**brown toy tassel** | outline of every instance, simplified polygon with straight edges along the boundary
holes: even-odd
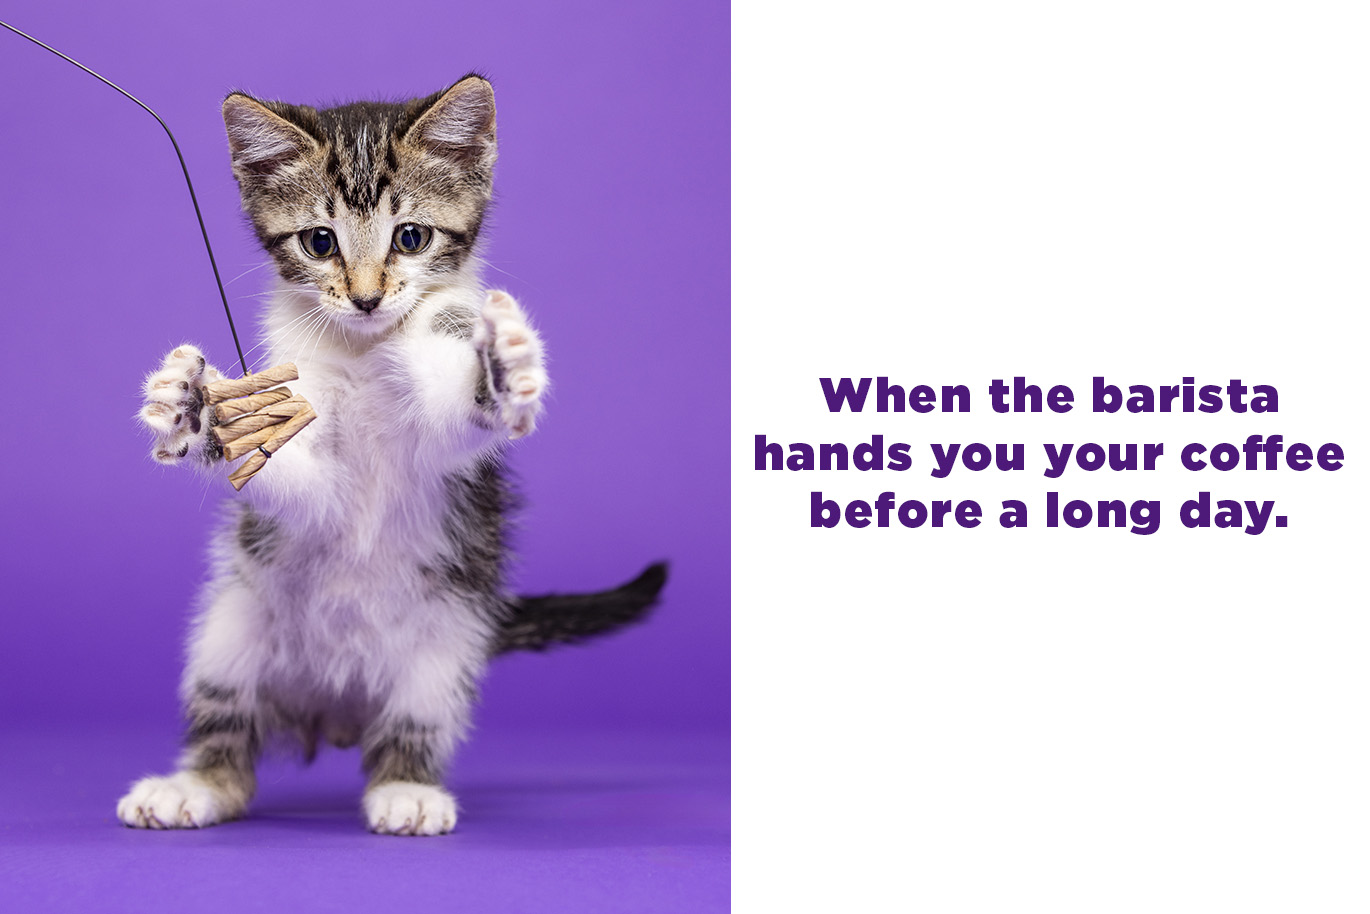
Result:
[[[217,423],[210,432],[221,447],[225,458],[231,461],[247,457],[228,477],[235,490],[241,490],[248,480],[265,466],[269,458],[317,416],[307,401],[278,384],[299,379],[298,371],[294,363],[285,363],[239,379],[226,379],[204,386],[205,402],[214,406],[214,417]]]
[[[255,446],[255,452],[229,476],[229,482],[239,491],[252,476],[266,465],[268,459],[300,431],[318,416],[306,402],[296,414],[284,423],[264,429],[247,437],[255,437],[269,430],[271,434],[265,442]],[[225,448],[225,456],[229,454],[229,448],[235,448],[235,452],[241,457],[244,452],[234,447],[242,444],[246,438],[232,444]]]
[[[215,426],[210,432],[221,446],[264,428],[280,424],[293,416],[297,409],[293,404],[296,400],[303,402],[303,398],[291,397],[280,404],[267,407],[239,418],[226,425]]]
[[[289,388],[281,387],[237,399],[220,402],[214,408],[217,421],[221,424],[233,422],[240,417],[253,413],[290,398],[292,394]]]
[[[213,404],[230,399],[244,397],[288,381],[297,380],[299,376],[295,363],[285,363],[239,379],[224,379],[205,386],[204,390],[206,402]]]
[[[279,426],[297,417],[300,412],[311,407],[303,397],[295,396],[269,408],[269,415],[266,410],[246,416],[230,425],[215,428],[216,437],[224,438],[240,425],[261,424],[260,429],[245,428],[242,433],[229,438],[223,442],[224,457],[229,460],[235,460],[260,446],[268,443],[278,430]]]

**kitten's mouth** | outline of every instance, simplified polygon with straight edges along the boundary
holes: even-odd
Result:
[[[353,326],[370,327],[385,323],[389,312],[382,313],[376,309],[365,312],[353,309],[341,311],[339,316],[345,324]]]
[[[334,314],[337,322],[341,327],[368,337],[387,333],[397,322],[397,311],[392,302],[387,301],[386,306],[382,307],[377,298],[376,303],[364,308],[354,302],[355,307],[348,307],[336,310]]]

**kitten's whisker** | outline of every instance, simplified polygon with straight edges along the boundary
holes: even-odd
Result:
[[[292,321],[288,324],[268,334],[259,342],[248,351],[254,352],[263,346],[268,346],[276,342],[294,327],[311,316],[311,312],[308,312]]]
[[[280,296],[287,296],[316,295],[317,293],[310,290],[279,290],[279,289],[241,295],[238,297],[242,299],[265,298],[272,298]]]
[[[272,351],[284,360],[289,360],[294,356],[298,361],[298,356],[318,327],[327,320],[327,316],[324,305],[320,304],[305,316],[309,319],[292,334],[288,340],[283,340],[273,346]]]
[[[282,327],[268,332],[264,340],[268,340],[279,333],[302,320],[321,306],[316,304],[313,308],[308,309],[303,313],[290,321]]]
[[[316,306],[298,316],[283,326],[267,333],[249,352],[253,352],[263,346],[267,346],[282,337],[293,328],[312,317],[315,313],[321,311],[322,305]],[[254,363],[255,367],[267,356],[263,356]],[[271,352],[269,348],[267,355]]]
[[[318,345],[326,334],[331,328],[331,323],[328,317],[327,313],[322,313],[319,332],[310,351],[309,358],[312,359],[314,354],[317,350]]]
[[[494,270],[518,281],[523,282],[522,278],[496,265],[472,251],[468,252],[467,256],[481,266]]]
[[[250,273],[272,264],[269,260],[251,267],[229,280],[225,285],[230,285]]]
[[[281,361],[289,360],[288,353],[296,349],[298,342],[302,339],[307,340],[319,321],[326,318],[322,304],[306,313],[264,341],[272,344],[263,359]],[[294,331],[287,340],[284,333],[293,327]],[[296,326],[302,322],[302,326]]]

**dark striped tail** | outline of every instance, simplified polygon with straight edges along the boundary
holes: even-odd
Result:
[[[518,650],[544,650],[552,645],[575,643],[589,637],[614,630],[642,619],[656,602],[667,578],[667,564],[663,562],[651,565],[633,580],[617,588],[596,593],[521,597],[511,602],[509,617],[503,626],[493,653],[498,654]]]

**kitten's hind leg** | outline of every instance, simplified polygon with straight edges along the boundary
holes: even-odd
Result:
[[[152,455],[160,463],[176,464],[186,460],[207,463],[220,457],[222,452],[209,434],[211,409],[204,403],[203,386],[222,378],[218,370],[209,365],[196,347],[184,343],[169,353],[158,370],[149,375],[144,384],[145,404],[139,413],[139,418],[155,436]]]
[[[448,833],[454,828],[458,811],[454,797],[441,786],[444,762],[450,754],[454,735],[441,727],[423,725],[409,718],[376,721],[369,729],[364,740],[363,764],[368,776],[368,786],[363,799],[363,811],[369,829],[380,834],[407,835],[436,835]]]
[[[542,342],[515,300],[503,291],[489,291],[473,340],[485,367],[484,392],[490,408],[509,430],[509,438],[519,438],[531,432],[542,409],[542,397],[548,385]]]
[[[117,805],[117,816],[127,826],[158,829],[204,827],[241,816],[256,787],[254,766],[260,749],[261,726],[249,703],[243,701],[236,690],[199,682],[195,687],[188,706],[189,726],[181,770],[172,775],[148,777],[136,783]]]

